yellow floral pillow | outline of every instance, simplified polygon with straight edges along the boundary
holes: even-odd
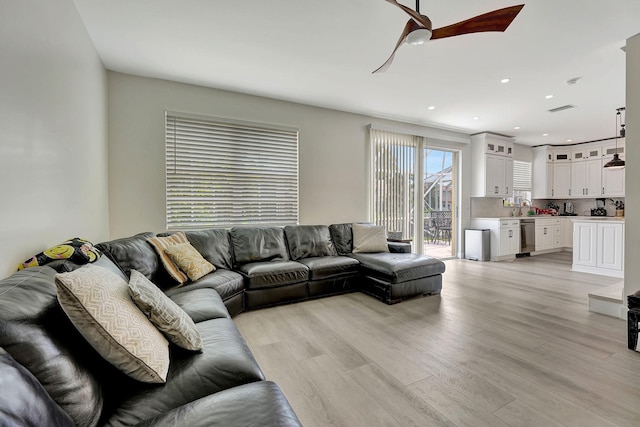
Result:
[[[164,250],[171,260],[193,281],[198,279],[215,270],[215,267],[205,259],[202,256],[190,243],[182,243],[166,247]]]

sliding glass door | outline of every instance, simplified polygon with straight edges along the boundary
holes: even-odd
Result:
[[[399,240],[410,241],[414,252],[427,254],[439,258],[448,258],[454,255],[456,211],[455,206],[457,152],[443,149],[429,148],[427,138],[373,129],[371,133],[372,162],[371,167],[372,174],[371,215],[373,223],[385,226],[389,237]]]
[[[425,147],[423,151],[424,163],[422,185],[423,222],[424,226],[423,231],[422,253],[439,258],[446,258],[454,256],[454,247],[456,227],[456,208],[455,203],[456,173],[455,166],[457,165],[455,152]]]

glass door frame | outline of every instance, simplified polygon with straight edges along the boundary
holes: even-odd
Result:
[[[451,238],[451,253],[448,258],[457,258],[458,248],[460,223],[459,206],[461,201],[459,198],[461,191],[460,187],[461,183],[461,170],[462,150],[460,149],[433,143],[428,137],[422,137],[416,150],[420,152],[420,156],[416,155],[416,170],[420,172],[421,182],[424,182],[425,166],[425,156],[424,154],[426,150],[434,150],[452,153],[452,167],[451,176],[452,182],[451,199],[452,203]],[[414,206],[420,206],[420,209],[415,209],[414,216],[414,246],[413,251],[420,254],[424,254],[424,225],[425,221],[423,185],[415,185],[414,192]]]

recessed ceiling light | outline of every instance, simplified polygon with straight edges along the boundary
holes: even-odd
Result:
[[[481,118],[479,116],[475,116],[474,115],[473,120],[478,120]]]
[[[507,83],[510,82],[511,79],[509,78],[504,78],[499,82],[503,83]]]
[[[572,139],[567,139],[566,142],[572,142]]]
[[[554,95],[552,94],[548,95],[545,96],[546,99],[550,99],[554,97]]]
[[[430,106],[429,105],[428,110],[433,110],[437,107],[433,106]]]
[[[520,126],[515,126],[514,128],[515,130],[519,130],[520,128]]]
[[[547,133],[545,133],[541,136],[546,137],[550,135]]]

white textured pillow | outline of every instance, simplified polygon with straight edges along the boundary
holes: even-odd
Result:
[[[353,240],[353,253],[366,253],[389,252],[386,236],[386,232],[383,226],[370,225],[364,224],[357,224],[352,224]]]
[[[116,274],[102,267],[89,264],[72,272],[57,274],[55,278],[59,303],[75,327],[98,353],[109,362],[126,374],[137,380],[150,383],[165,383],[169,365],[168,343],[165,338],[134,303],[129,294],[129,287],[126,281]]]
[[[157,328],[164,333],[168,340],[179,346],[188,350],[198,351],[202,349],[202,341],[201,336],[195,324],[186,312],[166,295],[154,284],[142,274],[135,270],[131,270],[129,285],[129,291],[134,302]]]

